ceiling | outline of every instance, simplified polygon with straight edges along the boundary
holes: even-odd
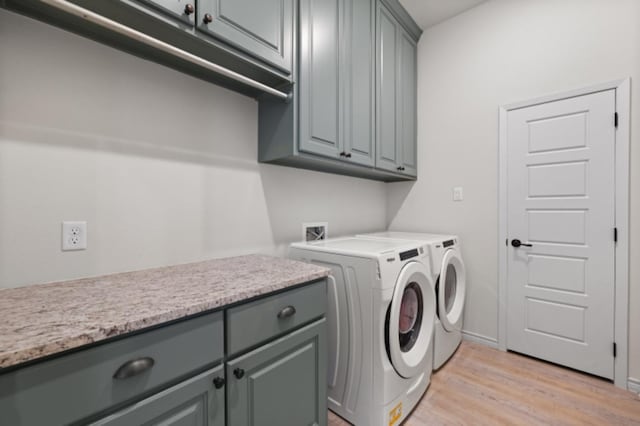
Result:
[[[428,28],[463,12],[487,0],[400,0],[400,2],[414,19],[419,26],[424,30]]]

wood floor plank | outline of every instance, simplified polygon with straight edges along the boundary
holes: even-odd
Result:
[[[457,352],[446,365],[433,375],[429,390],[405,422],[405,426],[468,425],[640,425],[640,395],[617,388],[609,382],[586,374],[514,353],[503,352],[475,343],[463,342]],[[347,422],[330,412],[329,426],[345,426]]]

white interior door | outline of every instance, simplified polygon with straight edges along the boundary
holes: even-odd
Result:
[[[509,111],[507,116],[508,202],[507,319],[507,345],[509,349],[611,379],[614,372],[613,344],[614,340],[615,192],[615,128],[614,124],[615,90],[604,91]]]

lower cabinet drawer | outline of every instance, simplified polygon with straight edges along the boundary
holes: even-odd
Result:
[[[323,318],[226,363],[227,389],[227,421],[229,426],[277,426],[327,425],[326,330],[326,319]]]
[[[222,359],[224,354],[223,312],[216,312],[102,345],[11,372],[0,376],[0,424],[13,426],[48,425],[59,425],[72,423],[116,405],[133,399],[214,363]]]
[[[308,322],[325,315],[327,307],[327,298],[326,279],[312,284],[307,285],[232,308],[227,311],[227,354],[231,355],[273,338]]]
[[[204,426],[224,426],[225,420],[224,365],[220,366],[187,380],[100,420],[90,425],[95,426],[117,426],[150,425],[177,426],[181,425]]]

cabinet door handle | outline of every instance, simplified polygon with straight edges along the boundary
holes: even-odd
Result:
[[[277,317],[280,319],[284,319],[293,316],[296,312],[296,311],[295,307],[290,305],[291,306],[287,306],[278,312]]]
[[[143,373],[148,370],[152,368],[155,362],[153,358],[149,357],[142,357],[140,358],[134,359],[126,362],[120,366],[113,376],[114,379],[126,379]]]
[[[220,377],[217,377],[213,379],[213,383],[215,388],[218,389],[222,388],[225,384],[226,382],[224,378]]]
[[[204,24],[208,24],[212,22],[213,20],[213,18],[211,14],[209,13],[205,13],[203,17],[203,22]]]
[[[244,370],[240,368],[235,368],[233,372],[234,376],[238,379],[240,379],[244,376],[245,372]]]
[[[352,154],[351,156],[351,153],[346,153],[346,158],[351,158]]]
[[[195,12],[195,8],[192,3],[191,5],[190,2],[188,5],[187,3],[184,9],[184,12],[186,15],[190,15],[194,13]]]
[[[346,152],[342,151],[344,152],[340,152],[339,155],[339,156],[344,157],[346,156]]]
[[[405,169],[404,167],[400,166],[399,167],[398,165],[397,170],[402,171],[406,170]]]

